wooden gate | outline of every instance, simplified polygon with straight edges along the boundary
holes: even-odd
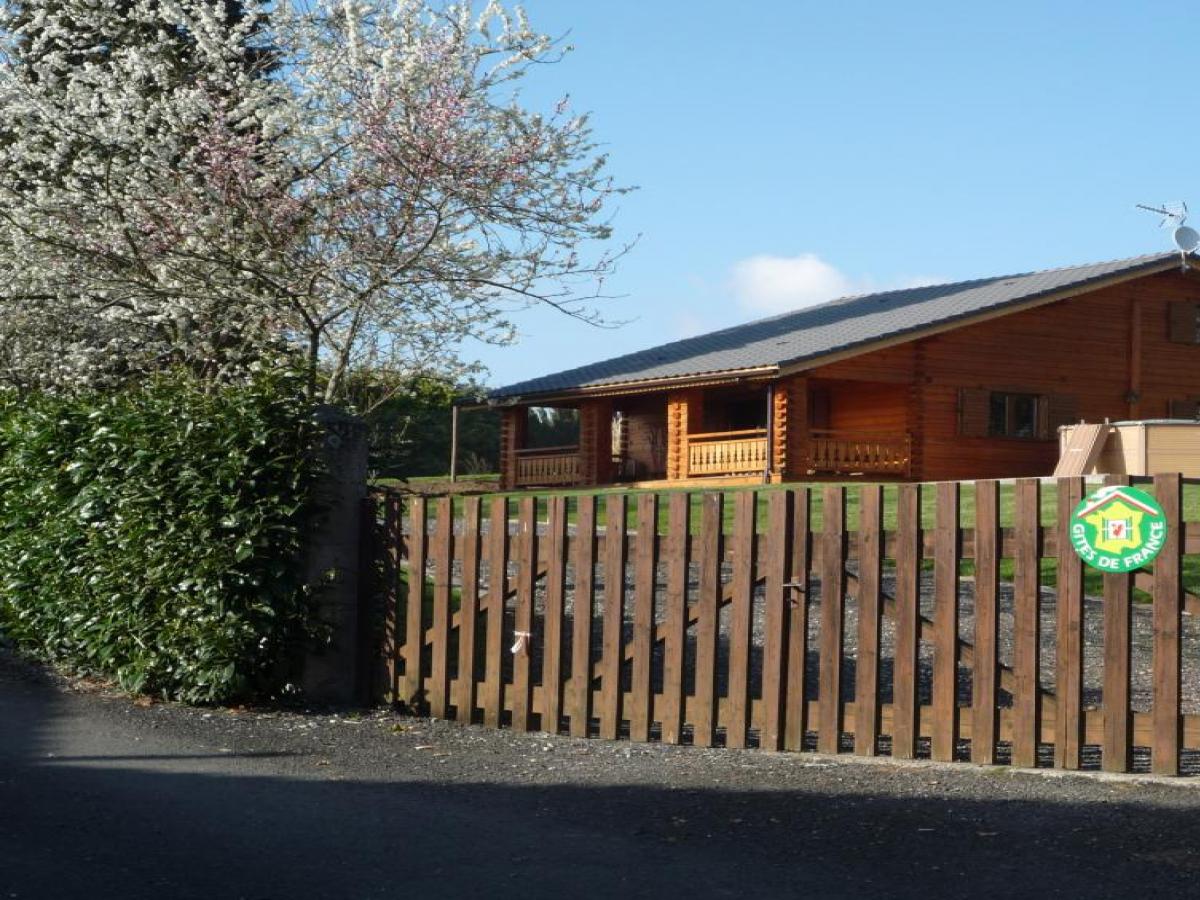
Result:
[[[1183,692],[1183,663],[1200,657],[1192,616],[1200,601],[1184,590],[1185,554],[1200,553],[1200,529],[1182,518],[1184,492],[1200,486],[1163,474],[1151,486],[1169,521],[1167,545],[1149,570],[1128,575],[1087,572],[1066,541],[1070,514],[1086,491],[1083,478],[1037,481],[802,487],[692,494],[686,492],[503,498],[420,498],[381,492],[368,501],[382,638],[377,643],[379,693],[413,711],[493,726],[713,746],[800,750],[1034,765],[1179,774],[1181,751],[1200,748],[1200,718]]]

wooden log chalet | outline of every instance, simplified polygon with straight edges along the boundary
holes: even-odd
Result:
[[[1200,265],[1173,253],[851,297],[499,388],[488,401],[502,410],[501,478],[504,489],[565,485],[746,483],[827,478],[938,480],[1050,475],[1058,457],[1057,429],[1073,422],[1159,417],[1196,418],[1200,392]],[[578,443],[570,446],[528,447],[528,411],[534,406],[578,409]]]

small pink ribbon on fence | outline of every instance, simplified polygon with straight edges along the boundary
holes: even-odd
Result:
[[[514,631],[515,640],[509,651],[514,655],[521,653],[528,653],[528,643],[531,638],[531,633],[527,631]]]

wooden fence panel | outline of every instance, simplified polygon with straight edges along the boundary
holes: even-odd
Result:
[[[1040,736],[1039,694],[1040,632],[1039,614],[1040,586],[1040,556],[1038,544],[1040,507],[1040,482],[1036,479],[1019,479],[1014,486],[1014,519],[1017,532],[1017,545],[1014,563],[1014,611],[1013,666],[1014,670],[1012,760],[1014,765],[1028,767],[1036,766],[1038,741]]]
[[[606,507],[604,597],[602,637],[602,661],[600,723],[600,737],[614,740],[619,732],[622,719],[622,692],[620,683],[623,660],[623,628],[626,590],[625,573],[627,558],[626,533],[626,496],[622,494],[608,495]]]
[[[424,641],[424,621],[423,610],[426,558],[426,503],[423,497],[414,497],[410,502],[410,533],[408,537],[407,571],[408,587],[406,609],[405,643],[403,652],[404,664],[403,694],[401,700],[410,710],[424,706],[424,681],[422,669]]]
[[[810,543],[811,496],[808,488],[799,488],[794,493],[790,568],[788,598],[789,613],[788,620],[785,706],[784,749],[801,751],[807,726],[808,710],[806,695],[807,687],[807,665]]]
[[[750,656],[753,621],[754,574],[756,566],[754,555],[754,545],[757,492],[747,491],[737,494],[735,506],[734,531],[730,542],[733,553],[732,580],[733,595],[729,636],[728,675],[728,719],[726,725],[726,747],[743,749],[747,744],[750,721]]]
[[[657,534],[658,499],[656,494],[646,493],[638,496],[637,511],[637,535],[636,539],[634,616],[633,621],[630,736],[633,741],[648,741],[650,736],[651,716],[651,683],[658,545]]]
[[[1080,478],[1071,477],[1058,480],[1058,522],[1057,599],[1056,712],[1054,761],[1056,768],[1079,769],[1081,762],[1081,752],[1084,736],[1084,718],[1082,706],[1084,621],[1083,616],[1083,561],[1070,548],[1070,524],[1073,513],[1083,497],[1084,481]]]
[[[845,488],[838,486],[828,486],[824,489],[822,505],[820,657],[819,668],[818,748],[821,752],[834,754],[838,752],[843,722],[841,696],[841,670],[844,642],[845,528]]]
[[[1155,476],[1154,485],[1156,498],[1163,510],[1167,525],[1163,548],[1154,562],[1153,627],[1153,709],[1152,772],[1158,775],[1179,775],[1181,732],[1181,704],[1182,560],[1180,534],[1182,522],[1183,488],[1179,474],[1163,474]]]
[[[920,593],[920,486],[913,484],[903,484],[898,487],[897,506],[897,536],[895,552],[896,607],[895,651],[893,685],[893,720],[892,724],[893,756],[902,759],[916,758],[920,711],[918,702]]]
[[[971,760],[980,764],[994,764],[999,727],[998,704],[999,673],[998,656],[999,541],[1000,523],[999,483],[995,481],[980,481],[975,484],[976,519],[974,536],[975,584],[975,615],[972,669],[972,725]]]
[[[962,551],[959,542],[959,485],[953,482],[941,482],[936,489],[935,532],[934,610],[933,729],[930,754],[935,761],[953,761],[958,735],[957,677],[959,560]]]
[[[488,555],[488,604],[486,624],[486,678],[484,696],[484,723],[491,727],[499,727],[504,705],[504,686],[503,656],[506,634],[505,617],[508,552],[508,501],[502,497],[492,499],[489,516]]]
[[[383,691],[409,709],[471,722],[478,709],[486,725],[558,731],[565,721],[573,735],[587,736],[594,709],[602,737],[615,738],[628,721],[630,739],[648,741],[660,721],[663,742],[680,743],[690,728],[696,745],[745,747],[756,728],[762,748],[799,750],[813,731],[819,751],[836,753],[846,732],[860,755],[877,754],[880,734],[891,735],[893,756],[912,759],[927,736],[934,760],[953,760],[961,739],[968,738],[973,762],[994,763],[999,740],[1011,741],[1014,765],[1037,765],[1039,745],[1053,745],[1055,767],[1078,770],[1084,744],[1101,744],[1104,769],[1130,771],[1134,745],[1149,748],[1152,772],[1178,775],[1182,748],[1200,747],[1200,716],[1182,714],[1183,615],[1200,611],[1200,599],[1183,590],[1183,554],[1200,551],[1200,525],[1183,521],[1184,483],[1178,475],[1159,475],[1153,487],[1168,521],[1162,553],[1144,573],[1104,575],[1101,711],[1083,709],[1085,569],[1071,547],[1070,519],[1089,485],[1077,476],[1053,484],[1058,521],[1042,527],[1040,481],[1020,478],[1012,488],[1014,525],[1000,528],[1001,486],[993,480],[974,483],[974,522],[961,523],[962,489],[956,482],[937,485],[931,533],[922,533],[922,486],[861,486],[857,525],[848,524],[845,487],[824,486],[822,527],[811,534],[811,492],[803,487],[767,491],[761,530],[759,491],[738,491],[727,534],[723,493],[670,495],[664,536],[658,534],[659,496],[638,495],[635,534],[627,533],[627,495],[608,495],[604,533],[597,534],[596,498],[579,497],[571,530],[566,496],[549,496],[543,523],[535,497],[520,497],[513,530],[506,498],[491,498],[486,523],[480,498],[404,498],[388,493],[364,505],[364,527],[374,528],[363,554],[364,574],[377,574],[382,616],[374,628],[375,684],[383,662]],[[1153,623],[1150,711],[1131,710],[1133,586],[1153,594],[1152,609],[1138,611]],[[1054,663],[1042,673],[1040,622],[1043,559],[1055,559]],[[815,571],[822,589],[815,686],[807,684],[809,581]],[[853,707],[842,698],[847,601],[858,618]],[[971,638],[959,638],[960,569],[965,560],[974,568],[974,629]],[[891,617],[895,633],[890,705],[881,671],[882,621]],[[932,703],[920,707],[922,640],[933,645]],[[1013,622],[999,615],[1000,577],[1012,561]],[[960,665],[971,669],[970,718],[958,708]],[[596,562],[604,572],[601,622],[595,622]],[[921,615],[921,593],[932,584],[932,618]],[[885,559],[895,560],[894,589],[884,587]],[[998,647],[1013,646],[1012,666],[1001,665]],[[883,500],[896,490],[895,525]],[[627,582],[633,586],[631,617],[625,621]],[[692,500],[699,505],[697,534],[692,534]],[[1012,709],[1001,706],[1001,687],[1012,696]],[[593,627],[599,635],[598,661],[593,658]],[[933,562],[923,588],[923,559]],[[689,603],[693,574],[698,574],[694,603]]]
[[[567,506],[565,496],[555,496],[548,500],[548,520],[545,541],[548,555],[543,633],[541,729],[551,733],[559,733],[563,703],[563,629],[567,571]]]
[[[479,616],[479,581],[481,502],[478,497],[466,497],[464,501],[464,516],[462,542],[462,576],[459,618],[459,636],[457,677],[458,691],[454,699],[457,721],[471,723],[476,702],[476,688],[475,661],[477,649],[477,627]]]
[[[792,540],[792,493],[788,491],[774,491],[768,497],[768,534],[773,539],[768,543],[766,563],[762,686],[763,722],[760,734],[760,747],[780,751],[783,747],[786,693],[787,642],[789,621],[788,586],[790,555]]]
[[[593,613],[595,598],[596,528],[596,498],[590,494],[578,497],[576,511],[576,554],[574,563],[575,591],[573,602],[571,677],[568,699],[569,733],[576,737],[588,737],[592,706],[592,665],[591,660]]]
[[[668,512],[666,605],[663,659],[663,699],[660,717],[662,725],[662,741],[676,745],[681,742],[684,719],[685,697],[684,671],[688,621],[687,601],[690,557],[690,495],[686,493],[675,493],[670,496]]]
[[[719,635],[719,609],[721,590],[722,537],[723,496],[719,494],[704,494],[702,501],[700,542],[698,547],[699,587],[696,632],[695,667],[695,712],[693,718],[694,745],[705,747],[715,744],[718,705],[716,660]]]
[[[1129,574],[1105,573],[1104,578],[1104,667],[1103,684],[1104,734],[1102,752],[1102,765],[1106,771],[1125,772],[1130,770],[1132,759],[1132,721],[1130,699],[1132,608],[1132,580]],[[1123,476],[1107,476],[1105,485],[1128,485],[1129,479]]]

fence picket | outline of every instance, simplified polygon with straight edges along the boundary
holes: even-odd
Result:
[[[576,555],[574,564],[575,590],[572,608],[571,678],[568,700],[569,732],[574,737],[588,737],[592,703],[592,666],[591,659],[593,612],[595,599],[596,513],[595,496],[585,495],[578,498],[576,509]]]
[[[681,741],[684,718],[685,689],[684,682],[684,654],[688,629],[687,596],[690,562],[690,495],[686,493],[674,493],[670,496],[668,514],[666,618],[663,657],[663,709],[661,715],[663,742],[677,744]]]
[[[404,651],[404,673],[402,702],[408,709],[417,709],[424,705],[424,690],[422,666],[424,639],[423,609],[426,555],[426,503],[423,497],[414,497],[410,502],[410,531],[408,543],[408,566],[407,570],[408,588]]]
[[[768,541],[766,562],[762,696],[764,712],[759,744],[763,749],[782,750],[784,736],[787,647],[789,611],[787,583],[792,539],[792,493],[788,491],[770,492],[768,503]]]
[[[633,648],[631,688],[630,735],[633,741],[648,741],[651,722],[651,670],[654,627],[654,610],[657,562],[657,529],[658,497],[651,492],[638,496],[637,511],[637,534],[635,556],[635,591],[632,644]]]
[[[472,721],[476,700],[475,662],[477,646],[477,627],[479,615],[479,580],[481,503],[479,497],[467,497],[464,501],[464,519],[462,541],[462,578],[459,617],[459,632],[457,676],[458,690],[455,699],[456,720],[468,723]]]
[[[998,646],[998,625],[1000,510],[998,481],[976,481],[975,488],[976,516],[974,542],[975,564],[975,616],[972,670],[972,722],[971,757],[973,762],[990,765],[995,763],[999,720],[997,711],[999,679]]]
[[[901,484],[898,489],[897,506],[897,536],[895,553],[896,603],[896,619],[893,691],[893,756],[903,759],[915,759],[919,732],[918,680],[919,667],[920,573],[921,538],[920,529],[920,486],[913,484]]]
[[[543,699],[541,726],[543,731],[558,733],[560,727],[563,701],[563,668],[562,664],[564,608],[566,592],[567,558],[567,530],[566,497],[556,496],[548,500],[548,521],[546,537],[547,561],[545,608],[543,627],[542,695]]]
[[[430,711],[435,718],[445,718],[450,701],[449,643],[450,629],[450,596],[452,576],[453,542],[453,516],[452,501],[449,496],[439,498],[437,505],[437,518],[431,555],[434,563],[433,588]]]
[[[714,745],[717,725],[716,658],[719,635],[719,604],[721,589],[722,539],[722,494],[704,494],[702,502],[700,542],[698,549],[699,579],[698,616],[696,627],[695,692],[695,712],[693,718],[694,743],[698,746],[707,747]]]
[[[625,570],[627,558],[626,535],[626,497],[623,493],[608,496],[606,507],[604,597],[602,633],[602,670],[601,683],[600,734],[602,738],[615,739],[618,735],[622,718],[622,692],[620,680],[623,657],[623,628],[625,597]]]
[[[844,639],[845,534],[845,487],[827,486],[824,490],[822,504],[821,589],[820,656],[819,665],[818,749],[824,753],[837,754],[843,725],[841,696],[841,669]]]
[[[859,560],[857,605],[858,621],[857,665],[855,674],[856,694],[854,726],[856,755],[874,756],[877,751],[880,709],[879,696],[879,655],[882,618],[880,601],[882,574],[883,499],[881,485],[865,485],[860,488]]]
[[[933,730],[930,755],[936,761],[953,761],[958,735],[957,672],[959,561],[961,554],[959,535],[959,485],[955,482],[940,482],[936,488],[934,571],[934,627],[935,631],[932,696],[933,706]]]
[[[1014,616],[1013,667],[1014,671],[1012,760],[1014,765],[1028,767],[1036,766],[1040,724],[1039,709],[1040,705],[1039,678],[1040,648],[1039,598],[1040,588],[1039,551],[1040,482],[1036,479],[1018,479],[1014,488],[1014,519],[1016,530],[1016,548],[1014,562]]]
[[[514,621],[514,644],[509,648],[513,662],[513,697],[512,726],[514,730],[524,731],[532,729],[532,694],[531,661],[534,652],[533,619],[533,605],[536,586],[537,540],[536,499],[532,497],[522,497],[519,503],[517,534],[518,585]]]
[[[726,724],[726,747],[744,748],[747,744],[750,721],[750,650],[752,630],[755,562],[755,526],[757,493],[753,491],[737,493],[735,505],[734,531],[731,539],[733,562],[733,592],[729,639],[728,704],[728,720]]]
[[[1183,491],[1179,474],[1159,474],[1154,479],[1155,495],[1164,512],[1167,528],[1163,548],[1154,562],[1153,645],[1153,703],[1152,772],[1158,775],[1178,775],[1181,738],[1181,696],[1182,566],[1181,543]]]
[[[401,551],[403,543],[402,513],[399,496],[389,494],[383,499],[385,552],[383,562],[384,589],[382,594],[383,610],[382,656],[384,661],[385,699],[390,704],[398,699],[397,659],[400,648],[397,639],[398,614],[401,602],[400,591]]]
[[[801,487],[793,493],[793,522],[787,598],[789,610],[788,620],[784,737],[784,748],[788,750],[802,750],[808,719],[807,698],[808,591],[809,585],[811,496],[808,488]]]
[[[489,591],[486,624],[486,679],[484,695],[484,722],[491,727],[499,727],[504,705],[504,685],[503,656],[505,636],[505,601],[507,582],[508,542],[508,503],[504,497],[493,498],[490,508],[488,546],[489,567],[488,582]]]
[[[1130,574],[1106,573],[1104,577],[1104,656],[1105,664],[1103,682],[1104,736],[1102,748],[1102,766],[1106,771],[1129,772],[1132,760],[1132,719],[1130,705],[1132,582]],[[1129,479],[1123,476],[1106,476],[1105,485],[1128,485]]]
[[[1080,768],[1084,726],[1082,703],[1083,679],[1083,562],[1071,548],[1070,525],[1072,514],[1082,499],[1084,486],[1083,478],[1061,478],[1058,483],[1057,574],[1057,607],[1056,710],[1054,764],[1058,768],[1075,769]]]

